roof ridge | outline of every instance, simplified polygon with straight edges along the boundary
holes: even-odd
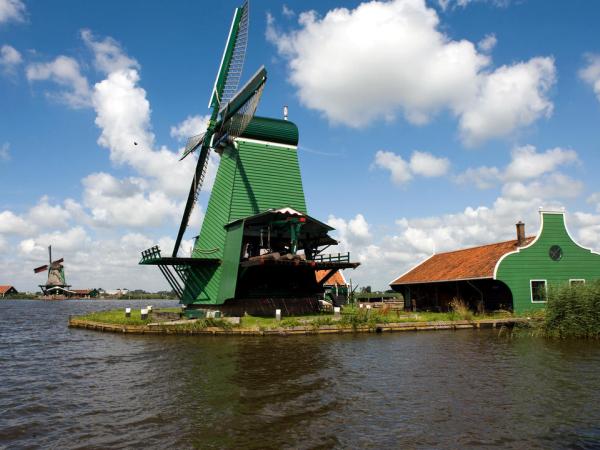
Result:
[[[500,241],[500,242],[485,244],[469,247],[462,248],[460,249],[443,252],[438,253],[434,253],[433,257],[434,256],[447,254],[470,250],[484,247],[493,246],[504,244],[511,242],[516,242],[519,240],[515,239],[511,239],[513,240]],[[533,239],[537,236],[533,235],[532,235],[530,236],[525,237],[525,240]]]

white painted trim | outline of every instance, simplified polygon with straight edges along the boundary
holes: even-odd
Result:
[[[530,279],[530,297],[531,303],[537,304],[538,303],[547,303],[548,293],[548,284],[546,279]],[[541,282],[543,281],[544,282],[544,286],[546,294],[546,300],[544,301],[534,301],[533,298],[532,282]]]
[[[416,284],[424,284],[437,283],[454,282],[463,281],[486,280],[492,280],[492,277],[486,276],[482,277],[462,278],[438,280],[421,281],[409,282],[397,283],[393,285],[395,286],[409,285]],[[389,285],[392,286],[392,284]]]
[[[494,268],[493,279],[496,280],[497,278],[497,272],[500,265],[503,260],[510,255],[518,253],[523,249],[529,248],[534,245],[541,236],[544,225],[543,216],[544,218],[544,213],[555,214],[564,214],[564,212],[552,211],[545,211],[540,208],[539,212],[540,216],[540,226],[537,234],[535,238],[527,245],[522,247],[518,247],[517,250],[512,251],[505,254],[498,260]]]
[[[239,8],[236,8],[233,16],[225,48],[223,52],[222,57],[219,68],[209,100],[208,107],[209,109],[211,106],[212,100],[216,91],[217,84],[223,65],[224,60],[229,44],[232,34],[233,28],[237,14]],[[217,109],[220,109],[220,103],[221,99],[218,99],[218,104]]]
[[[247,138],[236,137],[234,140],[235,141],[251,143],[255,143],[270,146],[274,146],[293,149],[297,151],[297,146],[295,146],[287,144],[278,143],[269,141],[259,140]]]
[[[434,253],[428,257],[421,262],[415,265],[411,268],[406,271],[400,275],[396,277],[387,284],[390,286],[392,286],[393,281],[397,280],[397,279],[401,278],[412,271],[418,267],[423,264],[434,256],[435,256],[435,253]]]
[[[586,284],[586,280],[582,278],[578,278],[580,279],[569,279],[569,286],[572,286],[572,282],[576,281],[579,282],[583,282],[583,284]]]

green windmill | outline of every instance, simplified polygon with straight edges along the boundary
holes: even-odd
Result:
[[[350,262],[350,254],[324,255],[323,250],[338,243],[327,234],[334,229],[308,215],[298,160],[297,149],[299,135],[297,126],[290,121],[254,116],[267,79],[266,69],[262,66],[242,88],[238,90],[248,37],[249,10],[247,2],[235,10],[228,38],[209,103],[212,113],[206,132],[189,138],[182,159],[199,150],[199,156],[172,256],[162,256],[158,246],[143,251],[140,264],[157,265],[186,308],[187,315],[195,315],[194,310],[217,309],[229,314],[273,314],[275,309],[282,309],[284,314],[311,312],[319,308],[319,296],[323,291],[323,285],[338,269],[358,267],[358,263]],[[203,182],[211,149],[219,153],[220,161],[200,233],[190,256],[178,256],[178,251]],[[329,270],[328,275],[316,282],[315,270]]]

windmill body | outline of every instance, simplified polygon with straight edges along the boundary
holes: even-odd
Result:
[[[143,252],[140,264],[157,265],[190,314],[195,309],[219,309],[230,314],[273,314],[275,309],[282,309],[286,314],[317,311],[324,284],[338,269],[358,267],[358,263],[351,262],[349,254],[323,255],[324,249],[338,243],[327,234],[334,229],[308,215],[297,153],[299,134],[297,126],[290,121],[253,116],[266,81],[266,69],[260,68],[246,85],[225,102],[223,93],[230,95],[231,87],[227,88],[231,73],[223,74],[223,69],[231,70],[239,44],[240,31],[247,36],[248,4],[236,10],[210,104],[214,109],[206,134],[190,138],[183,158],[199,149],[200,155],[173,254],[169,257],[163,256],[157,246]],[[201,230],[190,257],[178,257],[177,253],[192,209],[203,180],[210,148],[219,154],[220,161]],[[315,270],[328,270],[329,274],[317,282]],[[242,68],[235,65],[237,79]]]
[[[34,273],[38,273],[47,271],[47,283],[39,286],[45,296],[57,296],[69,294],[71,285],[66,283],[65,272],[63,263],[65,259],[61,258],[52,262],[52,247],[48,246],[49,256],[49,264],[41,266],[34,269]]]

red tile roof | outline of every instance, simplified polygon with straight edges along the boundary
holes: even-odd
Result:
[[[0,285],[0,295],[2,294],[6,294],[12,287],[14,290],[14,287],[9,285]]]
[[[337,270],[325,283],[324,286],[333,286],[337,284],[339,286],[346,286],[347,283],[341,271]],[[318,284],[329,272],[329,270],[316,270],[316,279]]]
[[[448,252],[436,254],[421,263],[389,284],[391,285],[408,284],[488,278],[493,278],[494,269],[497,262],[503,255],[517,249],[517,239],[503,242]],[[525,238],[525,245],[529,244],[535,237]]]

